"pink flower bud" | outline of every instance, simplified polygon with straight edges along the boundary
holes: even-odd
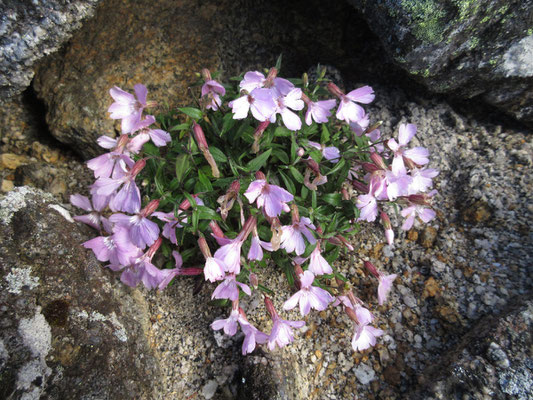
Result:
[[[200,125],[198,125],[195,121],[193,124],[193,130],[194,136],[197,142],[200,149],[200,150],[207,149],[208,147],[204,133]]]
[[[256,289],[257,289],[259,282],[258,278],[256,274],[252,272],[249,276],[249,281],[252,286]]]
[[[261,180],[266,180],[266,177],[263,172],[259,171],[258,170],[255,174],[256,179]]]
[[[204,236],[200,236],[198,240],[198,244],[201,251],[204,257],[207,261],[207,259],[212,257],[209,247]]]
[[[367,194],[369,191],[369,189],[367,185],[358,181],[354,180],[353,182],[352,180],[352,185],[355,189],[364,194]]]
[[[151,246],[147,252],[146,255],[150,260],[154,255],[155,253],[159,248],[162,243],[162,239],[160,236]]]
[[[266,295],[264,299],[265,305],[265,306],[271,317],[273,319],[278,317],[278,315],[271,300],[270,300]]]
[[[204,68],[201,70],[201,74],[204,80],[204,81],[208,81],[212,80],[212,78],[210,72],[207,68]]]
[[[385,229],[385,236],[388,244],[391,246],[394,240],[394,232],[393,232],[390,220],[388,216],[385,212],[381,211],[381,217],[383,225]]]
[[[211,221],[209,224],[209,226],[211,229],[214,236],[220,238],[225,238],[225,236],[222,230],[215,221]]]
[[[344,200],[350,200],[350,196],[346,188],[343,187],[341,190],[342,198]]]
[[[379,273],[377,269],[372,263],[368,261],[364,261],[364,267],[373,275],[377,278],[379,278]]]
[[[269,88],[273,86],[274,82],[274,80],[277,76],[278,70],[274,67],[272,67],[269,71],[269,72],[264,83],[264,87]]]
[[[370,157],[376,166],[380,168],[378,169],[386,170],[387,168],[387,167],[383,159],[380,155],[375,152],[373,152],[370,156]]]
[[[305,154],[305,150],[301,147],[299,148],[298,148],[297,152],[297,156],[299,157],[303,157]]]
[[[140,159],[142,160],[138,160],[133,166],[130,171],[130,175],[133,176],[135,176],[142,171],[146,164],[146,160],[144,159]]]
[[[361,164],[364,170],[369,173],[372,173],[381,169],[373,163],[362,162],[364,163]],[[375,154],[374,152],[373,154]]]
[[[345,95],[344,94],[340,89],[338,86],[331,82],[329,84],[328,82],[327,88],[332,94],[340,98],[341,98]]]
[[[149,216],[158,208],[160,201],[159,199],[154,199],[156,200],[153,200],[140,212],[141,216],[145,217],[145,218]]]

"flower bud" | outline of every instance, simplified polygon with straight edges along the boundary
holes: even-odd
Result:
[[[373,161],[376,166],[383,170],[387,170],[387,167],[383,159],[380,155],[375,152],[373,152],[370,156],[371,160]]]
[[[140,159],[142,160],[138,160],[133,166],[129,172],[131,176],[135,176],[142,171],[146,164],[146,160],[144,159]]]
[[[371,173],[372,173],[381,169],[373,163],[363,162],[361,165],[366,172]],[[374,154],[376,153],[371,153]]]
[[[159,199],[154,199],[156,200],[152,200],[140,213],[143,217],[147,217],[149,216],[158,208],[160,201]]]
[[[198,240],[198,244],[201,251],[205,259],[207,260],[207,259],[212,257],[209,247],[204,236],[200,236]]]
[[[331,82],[329,84],[328,82],[327,88],[332,94],[340,98],[341,98],[345,95],[344,94],[340,89],[338,86]]]
[[[203,130],[200,125],[198,125],[195,121],[193,124],[193,133],[198,145],[200,149],[200,150],[207,149],[208,147],[205,136]]]
[[[270,300],[266,295],[264,299],[265,305],[265,306],[272,319],[274,319],[278,317],[278,315],[271,300]]]
[[[222,230],[216,222],[217,221],[212,221],[208,224],[211,229],[214,236],[220,238],[225,238],[225,236]]]
[[[252,272],[249,276],[249,281],[252,286],[256,289],[257,289],[259,282],[258,278],[256,274]]]
[[[204,80],[204,81],[208,81],[212,80],[212,78],[210,72],[207,68],[205,68],[201,70],[201,74]]]
[[[364,261],[364,267],[373,275],[377,278],[379,279],[379,273],[377,269],[372,263],[368,261]]]
[[[269,88],[273,86],[274,80],[277,76],[278,70],[274,67],[272,67],[269,71],[269,72],[264,83],[264,87]]]
[[[258,170],[255,174],[256,179],[261,180],[266,180],[266,177],[263,172],[259,171]]]
[[[303,87],[306,88],[309,86],[309,80],[308,75],[309,74],[305,73],[302,75]],[[303,100],[303,95],[302,98]]]
[[[155,253],[159,248],[162,243],[162,239],[161,237],[157,237],[159,238],[153,243],[149,249],[146,254],[149,259],[152,259]]]
[[[385,236],[388,244],[391,246],[394,240],[394,232],[393,232],[390,220],[388,216],[385,212],[381,211],[380,215],[382,220],[383,225],[385,229]]]
[[[351,182],[353,187],[358,191],[364,194],[365,194],[369,193],[369,189],[367,185],[361,182],[355,180]]]
[[[301,147],[299,147],[297,151],[297,156],[299,157],[303,157],[305,154],[305,150]]]
[[[350,196],[346,188],[343,187],[341,190],[342,198],[344,200],[350,200]]]
[[[252,146],[252,152],[256,154],[259,150],[259,142],[264,132],[268,126],[269,126],[270,122],[269,120],[264,120],[266,121],[261,122],[254,132],[254,142]]]

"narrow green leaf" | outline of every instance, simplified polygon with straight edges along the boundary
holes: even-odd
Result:
[[[220,221],[221,219],[220,215],[215,211],[206,206],[202,206],[198,205],[197,208],[199,216],[198,218],[201,220],[215,220]]]
[[[298,182],[302,184],[304,183],[304,177],[294,166],[290,166],[289,169],[292,175],[295,179]]]
[[[317,192],[318,191],[315,190],[311,191],[312,195],[312,207],[315,211],[317,208]]]
[[[329,130],[328,130],[326,125],[324,123],[322,126],[321,139],[321,143],[326,144],[330,139],[330,135]]]
[[[292,132],[288,129],[284,127],[277,127],[274,132],[274,136],[279,137],[290,137],[292,134]]]
[[[169,131],[175,131],[186,130],[190,128],[190,124],[188,123],[181,123],[183,124],[176,125],[170,128]]]
[[[201,185],[196,185],[198,188],[197,192],[205,192],[212,191],[213,189],[212,185],[209,179],[205,173],[201,170],[198,170],[198,178],[199,182],[197,182]]]
[[[321,200],[336,207],[340,206],[342,199],[342,195],[339,193],[327,193],[329,194],[324,194],[321,196]]]
[[[340,158],[340,159],[330,171],[326,173],[326,175],[330,175],[334,174],[339,171],[345,166],[345,162],[344,158]]]
[[[278,172],[282,179],[288,191],[295,196],[296,194],[296,188],[294,184],[290,178],[284,173],[282,171],[278,171]]]
[[[176,177],[178,181],[178,183],[181,183],[187,175],[190,169],[190,163],[189,156],[186,154],[181,154],[176,158],[175,169],[176,173]]]
[[[226,156],[221,150],[214,146],[210,145],[209,148],[209,149],[213,157],[217,163],[223,163],[227,162],[227,158]]]
[[[250,172],[255,172],[262,168],[266,163],[272,152],[272,148],[265,152],[255,158],[249,162],[248,161],[247,168],[248,168]]]
[[[223,123],[222,128],[221,135],[225,134],[227,132],[235,125],[236,121],[237,120],[233,119],[233,114],[231,113],[227,113],[223,118]]]
[[[273,148],[272,154],[278,158],[281,162],[285,164],[289,164],[289,157],[286,152],[278,148]]]
[[[202,119],[203,115],[202,111],[196,108],[190,107],[185,107],[183,108],[178,108],[178,110],[179,110],[188,116],[196,120]]]

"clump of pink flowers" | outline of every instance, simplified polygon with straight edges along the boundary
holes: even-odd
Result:
[[[109,91],[113,101],[108,110],[111,118],[120,120],[120,133],[116,138],[101,136],[97,143],[108,151],[86,163],[96,177],[89,198],[78,194],[71,196],[71,203],[88,213],[74,218],[98,231],[98,236],[82,244],[112,271],[119,272],[122,283],[134,287],[141,283],[148,289],[164,290],[177,276],[196,276],[212,290],[211,298],[214,303],[230,306],[229,316],[213,321],[211,327],[233,337],[240,328],[244,336],[242,354],[251,353],[258,345],[265,344],[270,350],[290,344],[305,321],[287,319],[284,313],[297,308],[302,319],[312,312],[339,307],[353,323],[352,347],[356,352],[374,346],[384,331],[375,327],[376,318],[359,297],[335,261],[343,254],[356,251],[349,240],[360,223],[382,222],[386,244],[392,246],[397,235],[391,221],[404,219],[400,230],[409,230],[416,223],[428,223],[437,215],[431,207],[436,191],[432,189],[437,170],[428,167],[430,153],[423,147],[410,145],[417,132],[415,124],[400,124],[393,138],[384,141],[378,125],[370,125],[370,118],[364,106],[374,101],[375,93],[369,85],[346,92],[320,74],[314,83],[305,75],[300,81],[278,77],[278,67],[265,72],[251,71],[244,74],[236,87],[220,83],[205,68],[195,102],[199,106],[154,112],[159,106],[148,98],[148,89],[140,83],[134,86],[134,95],[115,86]],[[365,268],[376,280],[377,305],[385,305],[397,275],[378,270],[370,261],[363,261]],[[254,292],[262,296],[271,321],[268,326],[254,326],[246,314],[246,297],[253,296]],[[277,271],[285,275],[292,294],[276,309],[273,299],[277,288],[269,287],[269,275]]]

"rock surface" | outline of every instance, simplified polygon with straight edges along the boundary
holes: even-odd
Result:
[[[2,56],[0,60],[0,104],[8,98],[23,91],[29,85],[34,73],[33,68],[35,62],[43,57],[56,51],[71,35],[73,31],[81,26],[82,21],[93,14],[95,6],[99,0],[71,0],[21,1],[5,0],[0,5],[0,52]]]
[[[529,1],[483,0],[478,1],[458,0],[393,1],[371,2],[360,0],[348,0],[364,14],[371,29],[379,36],[388,56],[413,77],[434,92],[450,94],[468,99],[476,97],[514,117],[529,124],[533,124],[533,32],[532,23],[533,3]]]
[[[148,345],[145,334],[149,321],[146,302],[138,293],[119,285],[80,244],[87,239],[86,233],[82,233],[62,206],[56,203],[52,196],[36,189],[19,187],[0,199],[0,353],[0,398],[33,399],[97,398],[102,399],[151,398],[152,381],[157,372],[157,364]]]

